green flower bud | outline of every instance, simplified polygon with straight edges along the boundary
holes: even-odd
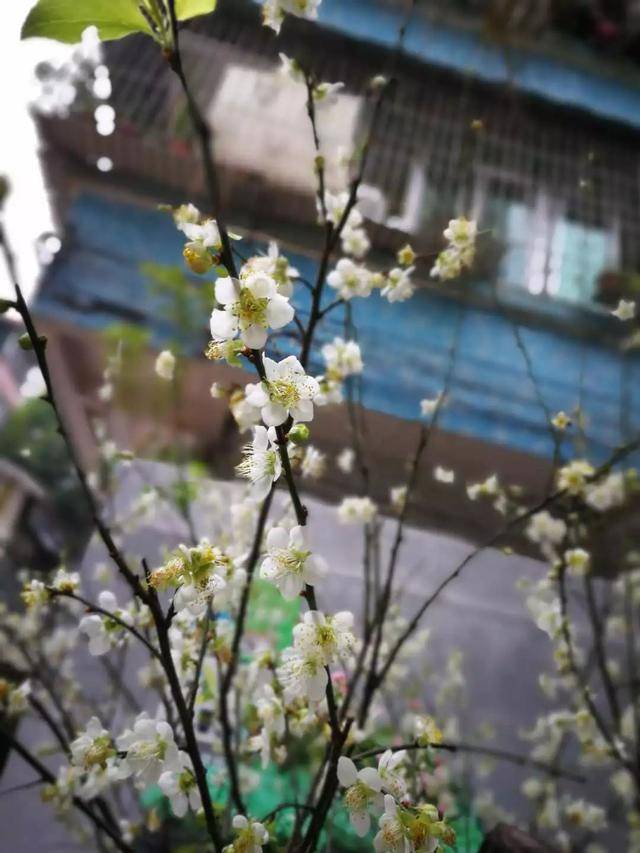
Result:
[[[294,445],[301,445],[307,443],[310,437],[310,431],[307,425],[302,423],[298,423],[289,431],[289,438]]]

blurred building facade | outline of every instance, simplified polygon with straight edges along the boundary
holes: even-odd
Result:
[[[442,285],[429,278],[429,263],[416,272],[421,289],[409,302],[391,305],[376,296],[351,304],[368,371],[364,391],[370,449],[383,475],[406,457],[423,397],[433,397],[448,384],[448,400],[430,450],[430,461],[458,470],[460,485],[426,484],[419,508],[422,518],[473,536],[483,532],[483,518],[462,501],[462,481],[498,472],[507,482],[522,482],[534,492],[547,482],[554,445],[547,418],[559,410],[581,412],[565,441],[599,462],[640,428],[640,362],[632,347],[633,327],[610,317],[611,305],[640,291],[640,69],[556,37],[534,43],[543,19],[513,39],[491,27],[493,4],[417,4],[399,54],[398,36],[407,3],[366,0],[323,0],[319,25],[287,19],[279,39],[260,25],[256,3],[230,0],[182,34],[187,75],[215,135],[223,201],[228,221],[245,236],[242,252],[260,251],[274,237],[304,277],[314,280],[319,247],[314,198],[313,149],[302,93],[278,73],[280,51],[304,61],[322,80],[345,81],[344,93],[321,119],[331,184],[345,180],[336,153],[360,143],[371,116],[372,102],[363,95],[372,76],[393,69],[397,85],[382,107],[361,195],[375,266],[391,267],[395,251],[409,239],[417,252],[437,252],[447,219],[462,214],[476,218],[483,233],[474,270],[457,283]],[[182,243],[168,216],[155,210],[157,203],[193,201],[206,210],[203,172],[180,89],[152,41],[133,37],[106,46],[116,130],[105,137],[96,131],[93,102],[78,102],[68,118],[40,117],[44,160],[65,237],[62,250],[46,272],[35,308],[49,336],[78,442],[91,455],[90,417],[103,406],[96,396],[103,364],[97,334],[112,322],[146,327],[157,350],[179,334],[139,266],[145,262],[179,264]],[[212,379],[244,381],[235,371],[214,367],[202,358],[208,317],[202,316],[201,331],[182,341],[193,355],[176,424],[208,459],[219,451],[227,428],[222,406],[207,396]],[[124,436],[147,435],[157,429],[153,397],[140,393],[134,419],[121,414]],[[344,442],[336,411],[324,410],[314,430],[321,448],[337,452]],[[320,342],[342,332],[343,316],[336,310],[322,327]],[[337,493],[345,484],[335,477],[324,488]]]

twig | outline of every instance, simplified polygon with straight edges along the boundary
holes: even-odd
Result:
[[[50,594],[54,597],[62,597],[74,600],[82,604],[89,612],[103,616],[111,620],[119,625],[138,640],[141,644],[145,646],[151,655],[161,661],[161,656],[158,650],[133,626],[115,614],[89,601],[76,593],[67,591],[58,590],[52,587],[47,587]]]
[[[115,829],[110,826],[108,822],[93,812],[87,803],[75,796],[71,798],[75,807],[91,820],[95,827],[106,834],[120,851],[124,853],[133,853],[133,848],[126,843]],[[9,730],[3,727],[0,731],[10,747],[22,757],[24,761],[28,764],[39,774],[41,781],[52,785],[56,784],[56,778],[50,770],[13,736]]]
[[[565,490],[559,490],[545,497],[536,504],[514,516],[511,520],[472,551],[468,553],[450,574],[439,584],[431,595],[426,599],[410,621],[407,627],[393,646],[377,680],[381,684],[405,641],[416,629],[422,617],[426,611],[442,593],[481,552],[496,545],[501,538],[530,519],[534,515],[548,508],[567,495]],[[597,469],[591,481],[596,482],[608,474],[613,467],[640,447],[640,435],[632,441],[616,450],[604,464]]]
[[[428,749],[441,750],[453,753],[468,753],[481,755],[522,766],[532,767],[553,777],[562,778],[578,783],[585,783],[586,779],[583,775],[571,770],[566,770],[553,765],[533,759],[528,756],[515,753],[501,749],[472,744],[447,742],[433,742],[426,744],[412,742],[373,748],[351,756],[353,761],[357,761],[384,753],[387,749],[391,749],[395,752],[402,750],[417,750]]]
[[[241,813],[245,813],[245,808],[240,787],[233,747],[232,728],[229,717],[228,698],[235,673],[237,668],[249,599],[253,578],[261,547],[265,527],[274,493],[273,485],[262,504],[255,532],[251,551],[247,560],[247,577],[243,590],[231,648],[230,660],[220,684],[220,711],[223,746],[229,776],[232,798],[237,811]]]

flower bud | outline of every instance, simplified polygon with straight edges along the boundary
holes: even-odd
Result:
[[[309,441],[310,431],[307,425],[303,423],[299,423],[292,427],[288,435],[289,438],[293,444],[298,445],[304,444]]]
[[[183,256],[187,264],[191,271],[197,274],[205,274],[213,265],[214,261],[208,249],[200,243],[194,241],[186,244],[183,250]]]

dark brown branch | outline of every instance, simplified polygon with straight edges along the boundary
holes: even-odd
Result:
[[[15,307],[22,319],[46,387],[46,400],[52,409],[57,421],[59,433],[65,443],[70,460],[78,478],[96,528],[111,558],[131,588],[142,600],[146,602],[146,592],[142,587],[138,578],[130,569],[123,555],[114,540],[109,528],[103,521],[99,507],[89,484],[61,415],[55,396],[46,355],[46,340],[38,334],[25,299],[19,286],[14,258],[6,238],[3,226],[0,222],[0,243],[16,295]]]
[[[211,131],[188,84],[184,71],[179,39],[179,31],[175,8],[175,0],[167,0],[171,22],[173,49],[165,54],[169,65],[180,81],[187,103],[188,112],[199,144],[211,211],[216,221],[221,240],[221,260],[231,276],[236,279],[238,275],[228,231],[222,215],[219,186],[212,152],[213,140]]]
[[[220,853],[223,845],[208,786],[206,772],[195,733],[193,718],[187,705],[173,659],[169,634],[169,624],[164,615],[157,595],[154,589],[150,587],[148,599],[149,606],[154,622],[159,643],[162,665],[168,680],[170,690],[184,733],[186,749],[190,757],[204,812],[206,826],[216,853]],[[148,567],[143,563],[146,575],[148,575]]]

